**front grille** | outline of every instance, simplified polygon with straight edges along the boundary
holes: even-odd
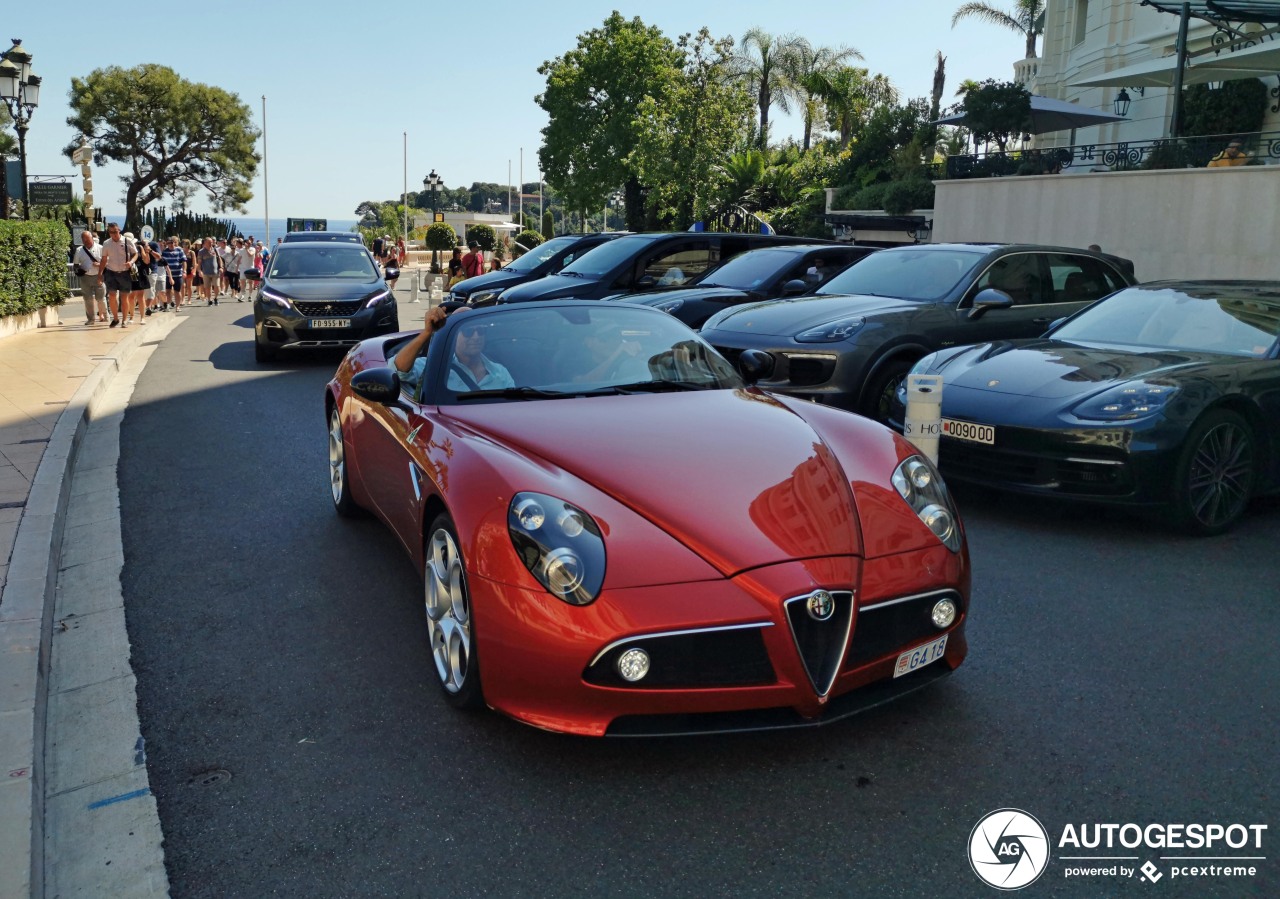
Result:
[[[900,651],[904,647],[911,646],[941,633],[931,620],[933,606],[942,599],[951,599],[962,612],[963,606],[960,596],[953,591],[940,591],[898,601],[892,601],[859,610],[850,653],[845,668],[852,669]]]
[[[600,686],[648,689],[767,685],[776,682],[776,676],[766,650],[759,625],[742,628],[698,631],[637,637],[613,646],[585,670],[583,677],[589,683]],[[639,682],[627,682],[617,674],[616,661],[621,654],[630,648],[641,648],[650,655],[650,672]]]
[[[784,354],[787,361],[788,379],[791,385],[797,387],[818,385],[829,381],[835,369],[835,357],[823,355],[806,355]]]
[[[948,439],[942,442],[939,454],[939,464],[944,477],[982,483],[1023,485],[1073,495],[1121,495],[1132,491],[1129,469],[1121,459],[1066,457],[1036,454]]]
[[[821,620],[814,617],[809,611],[810,599],[817,593],[786,600],[785,611],[800,655],[816,692],[820,695],[826,695],[838,671],[848,640],[853,612],[853,593],[848,591],[829,591],[835,606],[827,619]]]
[[[349,317],[357,313],[362,305],[362,301],[344,302],[323,301],[319,302],[303,302],[294,300],[293,304],[296,310],[303,315],[315,317],[331,316],[336,317]]]

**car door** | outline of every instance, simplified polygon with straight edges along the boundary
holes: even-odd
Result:
[[[991,261],[979,272],[957,307],[956,344],[1040,336],[1060,314],[1055,313],[1056,305],[1045,302],[1054,296],[1048,287],[1049,279],[1045,253],[1037,251],[1020,251],[1002,255]],[[1005,309],[990,309],[975,318],[969,316],[973,309],[973,298],[986,288],[994,288],[1007,294],[1013,299],[1013,306]]]
[[[704,237],[691,237],[665,242],[642,255],[634,268],[634,288],[640,290],[681,286],[707,270],[713,264],[711,240]]]
[[[359,400],[363,407],[359,422],[353,429],[353,442],[357,445],[359,471],[378,513],[402,541],[409,551],[416,554],[420,548],[414,545],[420,538],[420,525],[424,479],[425,451],[434,435],[434,425],[428,414],[428,408],[417,401],[415,388],[406,387],[402,392],[399,405],[393,406]]]

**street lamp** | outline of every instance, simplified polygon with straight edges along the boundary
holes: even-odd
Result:
[[[38,103],[41,78],[31,73],[32,56],[21,46],[20,39],[13,39],[13,45],[3,56],[0,66],[0,99],[3,99],[14,122],[19,141],[20,169],[24,195],[23,218],[29,220],[30,199],[27,195],[27,175],[25,139],[29,121]],[[7,192],[3,198],[5,208],[0,213],[7,215]]]
[[[620,191],[613,191],[608,199],[608,208],[616,209],[622,206],[625,198]],[[605,215],[605,230],[608,230],[608,213],[606,208]]]
[[[1131,99],[1125,88],[1121,87],[1119,92],[1113,102],[1113,107],[1116,115],[1123,117],[1126,116],[1130,106]]]
[[[443,179],[433,168],[423,181],[424,188],[431,196],[431,207],[434,222],[434,213],[439,210],[439,195],[443,188]],[[432,263],[432,273],[437,275],[440,271],[438,259],[438,251],[433,248]]]

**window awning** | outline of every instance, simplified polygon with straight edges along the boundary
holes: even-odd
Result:
[[[1186,5],[1191,16],[1214,22],[1254,22],[1264,24],[1280,24],[1280,3],[1273,0],[1188,0]],[[1181,16],[1184,4],[1175,0],[1142,0],[1142,5],[1147,5],[1162,12]]]

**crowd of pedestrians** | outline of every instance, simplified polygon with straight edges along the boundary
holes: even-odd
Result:
[[[207,236],[197,243],[170,236],[161,242],[139,240],[130,232],[122,232],[116,223],[108,224],[106,241],[99,243],[94,232],[86,229],[72,257],[85,308],[86,325],[109,322],[109,327],[127,327],[132,322],[145,325],[147,316],[191,305],[198,295],[207,305],[216,306],[221,298],[234,296],[238,303],[251,300],[252,283],[240,275],[251,268],[265,269],[270,251],[253,238],[215,239]]]

